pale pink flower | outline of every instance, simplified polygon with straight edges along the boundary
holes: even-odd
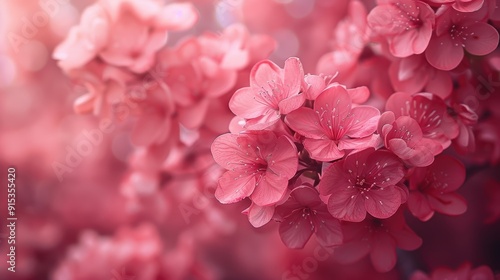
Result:
[[[435,14],[431,7],[427,4],[420,1],[412,0],[379,0],[379,5],[374,8],[368,16],[368,23],[372,30],[387,41],[391,54],[397,57],[407,57],[413,54],[420,54],[424,52],[428,45],[432,34],[432,30],[435,22]]]
[[[392,111],[387,111],[381,115],[379,123],[378,131],[384,142],[385,147],[390,150],[404,161],[407,165],[422,167],[430,165],[434,160],[434,155],[440,154],[443,149],[440,143],[430,139],[425,138],[418,122],[414,119],[408,116],[401,116],[396,119],[395,115]]]
[[[326,169],[318,186],[319,190],[322,195],[330,195],[328,202],[328,210],[335,217],[341,220],[359,222],[365,219],[367,212],[377,218],[385,219],[393,215],[402,203],[402,190],[397,184],[402,180],[405,174],[403,164],[393,153],[386,151],[376,151],[372,148],[346,156],[344,160],[335,162]]]
[[[464,57],[464,49],[469,53],[474,55],[481,56],[486,55],[495,50],[499,41],[499,35],[496,29],[492,26],[485,22],[485,13],[481,10],[470,13],[465,13],[459,12],[449,7],[443,7],[437,12],[436,24],[436,28],[425,54],[428,61],[431,65],[441,70],[451,70],[458,66]]]
[[[285,121],[291,129],[306,137],[303,143],[312,158],[318,160],[329,161],[341,158],[346,154],[344,150],[361,149],[374,145],[373,133],[375,132],[380,113],[376,108],[369,106],[362,106],[352,107],[352,102],[348,91],[341,86],[331,86],[324,90],[316,99],[313,109],[305,107],[300,108],[292,112],[286,116]]]
[[[297,150],[294,144],[285,136],[277,137],[272,131],[253,131],[238,135],[226,134],[219,136],[212,145],[212,154],[215,160],[219,165],[228,170],[220,179],[215,195],[221,203],[235,203],[249,196],[256,205],[264,206],[276,203],[284,196],[288,185],[288,180],[294,176],[297,170],[298,163]]]
[[[325,246],[332,246],[342,244],[342,234],[339,221],[330,215],[326,205],[322,202],[316,189],[307,185],[301,185],[292,190],[289,197],[286,202],[276,207],[275,219],[280,222],[279,231],[281,239],[286,246],[294,249],[303,248],[313,233],[315,233],[319,243]]]
[[[115,66],[127,67],[131,72],[143,73],[150,69],[154,63],[156,52],[165,45],[167,38],[167,32],[171,30],[182,30],[191,27],[197,19],[197,14],[193,6],[188,3],[176,3],[163,6],[161,1],[151,0],[146,1],[134,0],[120,0],[116,1],[106,0],[101,0],[84,11],[79,25],[72,28],[66,40],[57,47],[53,55],[55,59],[60,60],[59,65],[66,71],[83,66],[87,63],[96,58],[102,59],[105,63]]]
[[[449,215],[458,215],[462,214],[466,211],[467,207],[465,199],[460,195],[454,192],[465,182],[465,167],[461,162],[450,156],[440,154],[430,166],[422,168],[415,168],[410,176],[409,181],[410,194],[408,200],[408,206],[411,213],[422,221],[427,221],[437,212]]]
[[[302,65],[298,58],[288,58],[285,63],[284,69],[279,68],[276,64],[268,60],[261,61],[253,67],[250,76],[250,87],[242,88],[235,92],[229,103],[230,108],[236,115],[247,119],[248,129],[256,129],[268,127],[279,120],[282,114],[287,114],[299,108],[305,102],[305,96],[301,92],[304,76]]]

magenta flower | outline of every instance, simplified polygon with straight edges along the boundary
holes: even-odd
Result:
[[[353,263],[369,255],[374,268],[379,272],[388,272],[395,266],[397,261],[396,248],[400,248],[404,250],[414,250],[421,246],[423,240],[413,232],[406,224],[402,211],[398,211],[392,217],[382,220],[369,217],[360,223],[343,223],[342,228],[344,236],[344,243],[335,249],[334,258],[337,262],[344,264]]]
[[[409,209],[413,215],[423,221],[427,221],[437,212],[449,215],[458,215],[462,214],[466,211],[467,207],[465,199],[461,195],[454,193],[463,183],[465,179],[465,166],[459,161],[450,156],[440,154],[430,166],[423,168],[415,168],[409,179],[410,194],[408,200]]]
[[[392,111],[388,111],[383,113],[380,118],[378,131],[384,142],[385,147],[390,150],[400,158],[407,164],[413,166],[422,167],[430,165],[434,161],[434,156],[442,152],[442,145],[438,142],[425,138],[418,122],[414,119],[408,116],[401,116],[396,119],[395,115]]]
[[[481,56],[488,54],[495,50],[498,44],[499,39],[499,35],[495,28],[483,21],[485,16],[483,11],[479,11],[470,13],[461,13],[449,7],[444,7],[438,11],[438,15],[436,21],[436,28],[425,54],[428,61],[432,66],[442,70],[451,70],[458,66],[464,56],[464,49],[471,54]]]
[[[368,16],[368,23],[375,33],[383,37],[387,41],[391,54],[397,57],[406,57],[415,54],[423,53],[428,46],[435,20],[435,15],[431,7],[427,4],[420,1],[410,0],[383,0],[372,10]]]
[[[380,113],[376,108],[369,106],[359,106],[352,108],[352,102],[349,93],[341,86],[331,86],[324,90],[316,99],[313,109],[305,107],[300,108],[292,112],[286,116],[285,121],[291,129],[306,137],[303,143],[312,158],[317,160],[326,161],[336,160],[343,157],[345,153],[344,150],[353,149],[363,149],[374,145],[373,134],[375,132]]]
[[[403,116],[409,116],[416,120],[420,127],[421,128],[423,137],[437,142],[445,149],[450,146],[451,140],[457,137],[459,132],[459,128],[457,123],[448,113],[448,107],[442,99],[435,95],[428,93],[409,94],[407,93],[399,92],[390,96],[386,104],[386,110],[393,112],[396,118]]]
[[[285,203],[277,207],[275,217],[280,222],[279,229],[280,236],[283,242],[287,247],[295,249],[303,248],[314,232],[319,242],[324,246],[332,246],[342,244],[342,234],[339,221],[330,215],[326,206],[319,197],[318,191],[314,188],[306,185],[302,185],[292,190],[288,199]]]
[[[232,112],[241,117],[247,119],[247,128],[252,129],[259,129],[267,127],[278,121],[282,114],[287,114],[299,108],[305,102],[305,97],[300,90],[303,84],[304,74],[302,65],[298,58],[288,58],[285,63],[284,69],[279,68],[276,64],[268,60],[261,61],[253,67],[250,76],[250,87],[240,88],[232,97],[229,103],[230,108]]]
[[[402,189],[397,185],[405,175],[403,163],[394,155],[387,151],[376,151],[372,148],[371,148],[349,155],[343,160],[335,162],[326,169],[318,186],[319,190],[322,195],[330,195],[328,202],[328,211],[335,217],[341,220],[355,222],[359,222],[365,219],[367,212],[377,218],[385,219],[393,215],[402,203]]]
[[[288,185],[288,180],[294,176],[297,170],[298,162],[296,146],[285,136],[276,136],[272,131],[252,131],[240,135],[226,134],[219,136],[212,145],[211,149],[213,157],[219,165],[228,170],[219,180],[219,184],[215,193],[216,198],[222,203],[235,203],[249,196],[256,205],[264,206],[276,203],[284,196]]]

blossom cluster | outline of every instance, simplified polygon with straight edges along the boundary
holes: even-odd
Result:
[[[0,41],[0,117],[9,121],[0,123],[0,162],[13,165],[19,172],[16,211],[23,220],[18,226],[15,276],[0,270],[0,279],[54,279],[58,280],[117,279],[155,280],[166,279],[413,279],[500,279],[498,240],[500,220],[500,74],[500,0],[188,0],[178,1],[154,0],[0,1],[0,10],[9,12],[0,21],[8,40]]]

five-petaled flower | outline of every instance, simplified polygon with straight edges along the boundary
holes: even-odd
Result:
[[[454,192],[463,184],[465,177],[465,167],[461,162],[448,155],[439,155],[435,160],[432,165],[422,168],[415,168],[409,179],[410,194],[408,200],[408,206],[411,213],[422,221],[427,221],[437,212],[449,215],[458,215],[462,214],[466,211],[467,207],[465,199],[460,195]]]
[[[281,239],[286,246],[290,248],[303,248],[314,232],[319,242],[324,246],[332,246],[342,244],[342,234],[339,221],[330,215],[325,204],[319,197],[319,193],[315,188],[305,185],[301,185],[292,190],[288,199],[285,203],[280,205],[276,208],[275,219],[280,221],[279,231]]]
[[[221,177],[215,193],[216,198],[222,203],[233,203],[248,197],[257,205],[264,206],[276,203],[285,195],[289,179],[295,175],[298,165],[297,148],[287,136],[277,136],[273,131],[250,131],[239,135],[231,134],[225,134],[218,137],[213,143],[211,148],[214,159],[221,166],[228,170]]]
[[[364,220],[367,212],[375,217],[384,219],[393,215],[406,198],[406,193],[397,185],[403,178],[405,174],[403,164],[395,155],[390,152],[380,150],[376,151],[372,148],[371,148],[349,155],[343,160],[335,162],[326,169],[318,186],[319,190],[322,195],[329,195],[328,202],[328,209],[332,216],[344,221],[359,222]]]
[[[304,83],[304,74],[302,65],[298,58],[288,58],[285,63],[284,69],[279,68],[276,64],[268,60],[261,61],[254,66],[250,74],[250,87],[244,87],[235,92],[230,101],[229,106],[232,112],[241,117],[247,119],[247,129],[260,129],[268,127],[277,122],[280,118],[282,114],[287,114],[299,108],[305,102],[305,96],[300,89]]]
[[[324,161],[329,161],[342,158],[345,154],[345,150],[356,149],[358,150],[369,147],[374,146],[375,142],[373,135],[375,131],[380,113],[375,107],[362,105],[352,108],[352,100],[347,90],[341,86],[333,85],[324,90],[317,98],[314,104],[314,109],[302,107],[292,112],[286,116],[285,121],[288,126],[306,138],[303,143],[305,147],[313,159]]]

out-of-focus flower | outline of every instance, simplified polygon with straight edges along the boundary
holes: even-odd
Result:
[[[164,6],[160,1],[152,0],[145,1],[133,0],[122,0],[116,1],[102,0],[87,8],[82,15],[80,25],[73,27],[66,40],[57,47],[54,53],[54,58],[60,61],[59,66],[66,71],[82,67],[93,59],[98,58],[111,65],[126,68],[135,73],[143,73],[147,71],[153,66],[156,52],[165,45],[168,31],[186,29],[192,26],[197,19],[197,14],[193,6],[188,3],[177,3]]]
[[[447,268],[442,267],[434,270],[430,276],[421,271],[417,271],[412,274],[410,280],[440,280],[445,279],[468,280],[480,279],[483,280],[494,280],[495,278],[494,274],[490,267],[484,265],[472,269],[471,264],[467,262],[461,265],[458,269],[454,270]]]

